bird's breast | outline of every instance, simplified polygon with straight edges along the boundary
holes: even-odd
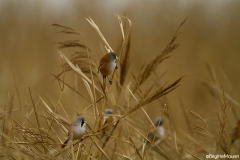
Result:
[[[100,71],[102,75],[106,75],[105,76],[112,74],[115,69],[116,65],[116,62],[115,61],[108,63],[104,63]]]
[[[82,126],[81,125],[75,126],[73,129],[73,140],[81,139],[85,132],[85,128],[84,127],[80,127]]]

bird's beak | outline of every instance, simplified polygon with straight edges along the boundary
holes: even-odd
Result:
[[[85,121],[83,122],[87,124],[87,122]]]
[[[116,55],[116,60],[118,60],[118,57]]]

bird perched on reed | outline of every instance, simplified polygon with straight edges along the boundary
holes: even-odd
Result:
[[[149,132],[147,137],[150,141],[151,142],[156,142],[158,140],[163,139],[163,138],[165,135],[165,130],[163,126],[163,124],[164,120],[160,117],[157,117],[154,122],[154,124],[156,128],[156,129],[149,130],[151,131]]]
[[[231,143],[232,145],[235,141],[236,140],[240,138],[240,118],[237,122],[237,125],[233,130],[231,137],[232,137]]]
[[[111,133],[112,130],[116,123],[116,121],[115,123],[116,119],[113,115],[112,117],[113,111],[112,109],[105,109],[103,113],[103,117],[101,123],[100,121],[101,125],[100,123],[101,126],[103,135],[105,135]]]
[[[86,131],[85,127],[87,122],[85,120],[82,116],[78,116],[71,124],[71,125],[69,129],[68,136],[67,140],[63,143],[62,148],[63,148],[67,145],[70,140],[77,140],[82,138],[85,133],[85,129]]]
[[[116,60],[118,60],[118,58],[114,52],[109,52],[103,56],[100,60],[98,69],[98,73],[100,72],[102,74],[103,78],[103,87],[104,91],[106,87],[106,78],[108,78],[107,76],[112,74],[114,70],[118,68],[116,64]],[[112,84],[112,81],[108,79],[110,84]]]
[[[157,117],[154,122],[154,124],[155,128],[151,129],[148,134],[147,137],[149,141],[147,141],[146,146],[150,147],[151,146],[155,151],[160,152],[165,156],[166,155],[155,146],[156,145],[162,140],[163,140],[163,139],[165,135],[165,130],[163,126],[163,122],[164,122],[162,118],[161,117]],[[140,150],[142,149],[144,145],[142,145],[136,150]],[[154,143],[154,145],[151,144]]]

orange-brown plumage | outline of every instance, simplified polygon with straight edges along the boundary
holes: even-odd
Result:
[[[113,109],[105,109],[103,113],[103,117],[101,123],[102,132],[103,134],[107,134],[110,133],[113,128],[113,127],[115,124],[115,122],[116,118],[112,116],[113,111],[111,110]]]
[[[111,52],[110,52],[106,54],[100,59],[98,70],[98,72],[100,72],[102,74],[103,78],[103,88],[105,91],[106,83],[106,78],[107,76],[112,74],[115,69],[117,68],[116,63],[116,61],[117,57],[115,53]],[[111,81],[109,81],[110,83],[111,85]]]
[[[111,74],[115,68],[116,67],[112,68],[111,67],[111,63],[110,63],[111,61],[110,56],[107,54],[105,54],[101,59],[99,63],[99,69],[100,73],[104,76],[107,76]]]
[[[114,125],[113,121],[114,122],[115,121],[115,117],[109,116],[109,118],[108,116],[104,122],[103,127],[103,131],[102,129],[103,133],[104,134],[105,134],[111,130]],[[109,125],[110,124],[112,125]]]

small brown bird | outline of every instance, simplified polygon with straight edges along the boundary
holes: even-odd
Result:
[[[237,126],[233,129],[232,136],[231,135],[232,139],[231,143],[232,145],[235,141],[236,140],[240,138],[240,118],[237,122]]]
[[[112,74],[114,70],[118,68],[116,64],[116,60],[118,60],[118,59],[115,53],[114,52],[110,52],[106,54],[100,59],[98,70],[98,74],[100,71],[103,77],[103,87],[104,91],[106,87],[106,77],[111,74]],[[108,79],[110,84],[112,84],[112,81]]]
[[[102,131],[103,135],[111,133],[111,132],[113,128],[116,124],[116,122],[113,122],[117,119],[116,118],[112,116],[113,112],[113,110],[111,109],[105,109],[103,113],[102,128],[103,128]]]
[[[66,146],[70,140],[77,140],[82,138],[85,133],[86,128],[85,130],[86,123],[85,119],[81,116],[78,116],[75,120],[71,125],[68,133],[68,138],[64,143],[62,146],[63,149]]]
[[[163,138],[165,134],[165,130],[163,126],[162,126],[164,121],[161,117],[157,117],[155,120],[154,124],[156,128],[157,129],[154,129],[150,130],[150,131],[147,137],[151,142],[156,142],[158,140]]]

